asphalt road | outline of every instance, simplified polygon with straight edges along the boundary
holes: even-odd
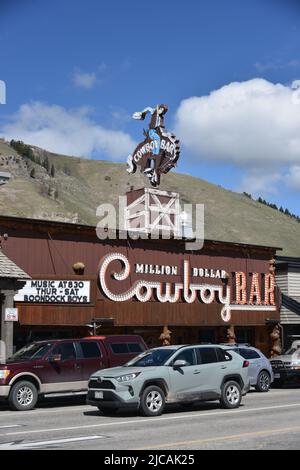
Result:
[[[184,410],[175,406],[170,407],[163,416],[155,418],[145,418],[132,413],[122,413],[112,417],[105,417],[95,408],[85,405],[84,400],[70,399],[59,402],[50,401],[41,404],[35,410],[24,412],[13,412],[2,404],[0,408],[0,450],[11,449],[91,449],[116,450],[135,450],[140,449],[161,451],[166,450],[217,449],[300,449],[300,387],[291,389],[273,389],[266,393],[251,392],[243,399],[242,406],[235,410],[222,410],[217,403],[201,404],[190,410]]]

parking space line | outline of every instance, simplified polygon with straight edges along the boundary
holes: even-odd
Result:
[[[204,418],[210,416],[235,415],[249,413],[255,413],[259,411],[268,411],[296,407],[300,407],[300,403],[293,403],[295,404],[277,405],[265,407],[246,409],[237,409],[222,411],[217,410],[213,412],[201,413],[195,413],[183,414],[172,416],[155,417],[143,419],[136,419],[132,420],[128,419],[125,421],[111,421],[103,423],[78,426],[73,426],[61,428],[54,428],[20,431],[11,432],[0,434],[0,436],[6,436],[41,433],[69,431],[76,430],[100,428],[102,427],[127,425],[136,424],[147,423],[147,425],[155,424],[159,421],[164,422],[189,418]]]
[[[90,436],[74,437],[59,439],[44,441],[33,442],[23,443],[24,442],[19,443],[11,442],[3,444],[0,444],[0,450],[9,450],[28,449],[32,449],[38,447],[47,447],[55,445],[64,444],[82,441],[86,441],[102,439],[107,436],[100,436]]]

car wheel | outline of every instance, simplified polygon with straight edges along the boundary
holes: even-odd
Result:
[[[9,405],[13,410],[24,411],[30,410],[34,408],[37,402],[38,398],[38,394],[36,386],[32,383],[28,381],[19,381],[12,386],[9,396]]]
[[[220,402],[222,407],[225,408],[229,409],[238,408],[240,405],[242,397],[241,389],[240,385],[237,382],[233,381],[229,381],[224,384],[222,388]]]
[[[99,406],[98,407],[99,411],[105,416],[109,416],[114,415],[117,413],[118,409],[118,408],[103,407]]]
[[[258,392],[268,392],[270,388],[271,382],[270,376],[268,372],[265,371],[261,371],[258,376],[257,381],[255,388]]]
[[[160,387],[156,386],[147,386],[142,393],[140,401],[140,405],[139,409],[142,415],[147,416],[157,416],[161,415],[165,407],[165,398],[164,393]]]

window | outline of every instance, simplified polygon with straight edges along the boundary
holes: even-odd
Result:
[[[20,359],[24,360],[37,359],[42,359],[47,352],[49,351],[53,344],[54,343],[32,343],[30,344],[25,346],[14,354],[10,359],[16,359],[14,360]]]
[[[230,354],[226,351],[220,348],[216,348],[217,356],[219,362],[223,362],[232,360],[232,358]]]
[[[81,347],[83,356],[85,358],[97,358],[101,357],[101,352],[97,343],[92,341],[89,341],[85,342],[80,342]]]
[[[142,353],[130,361],[125,365],[128,367],[136,367],[134,366],[142,367],[161,366],[165,364],[168,360],[176,351],[176,349],[162,348],[158,348],[156,349],[148,350]]]
[[[174,362],[179,360],[183,360],[187,362],[187,366],[197,365],[196,364],[195,350],[193,349],[187,349],[181,352],[175,357]]]
[[[128,347],[127,343],[111,343],[110,346],[114,354],[128,354]]]
[[[201,328],[199,331],[198,341],[203,344],[204,343],[216,343],[216,337],[215,339],[216,334],[215,329],[211,328]]]
[[[254,329],[252,328],[237,328],[239,327],[235,328],[236,339],[236,343],[243,344],[254,344]]]
[[[239,353],[243,358],[248,360],[253,359],[260,359],[260,357],[258,353],[255,350],[243,348],[239,348]]]
[[[198,362],[200,364],[205,364],[214,363],[218,362],[218,360],[216,352],[216,348],[208,348],[202,347],[204,348],[197,348]]]
[[[141,344],[137,343],[111,343],[110,346],[114,354],[123,354],[136,353],[138,354],[144,351],[144,349]]]
[[[76,353],[75,349],[74,344],[70,342],[71,343],[62,343],[58,345],[53,349],[52,354],[55,355],[61,355],[61,360],[69,360],[76,359]]]
[[[141,344],[137,343],[130,343],[128,344],[129,352],[132,353],[140,353],[144,351],[144,349]]]

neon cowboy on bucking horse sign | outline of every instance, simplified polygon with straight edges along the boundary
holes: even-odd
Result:
[[[155,108],[147,107],[142,111],[134,113],[132,117],[138,120],[144,120],[149,112],[151,115],[148,132],[144,129],[145,140],[137,146],[132,155],[129,155],[127,161],[128,166],[127,171],[131,174],[135,173],[138,165],[140,166],[140,170],[149,178],[151,185],[155,187],[160,184],[160,175],[169,172],[175,166],[180,154],[180,145],[179,141],[174,134],[165,130],[164,121],[164,115],[168,110],[168,106],[164,104],[159,104]]]

